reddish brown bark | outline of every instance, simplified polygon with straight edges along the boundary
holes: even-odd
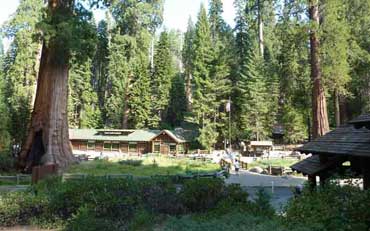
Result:
[[[310,48],[311,52],[310,56],[311,60],[311,79],[313,84],[312,91],[312,110],[313,118],[312,131],[312,135],[314,139],[321,136],[325,134],[329,131],[329,125],[327,111],[327,107],[325,93],[322,83],[320,64],[319,51],[319,47],[320,45],[317,30],[319,26],[319,17],[318,0],[309,0],[309,13],[310,19],[312,23],[312,27],[310,33]]]
[[[25,144],[23,145],[19,160],[20,167],[30,170],[32,166],[39,165],[49,165],[56,164],[60,169],[64,169],[75,160],[72,154],[69,138],[67,114],[68,80],[68,56],[66,52],[61,52],[60,48],[56,50],[57,44],[50,42],[47,47],[44,43],[41,57],[40,68],[38,76],[36,97],[32,114],[29,132]],[[52,12],[61,7],[70,7],[70,1],[56,0],[49,0],[49,8]],[[34,148],[35,143],[42,144],[44,150]],[[36,138],[36,134],[42,134],[42,142]],[[35,160],[38,155],[41,159]]]

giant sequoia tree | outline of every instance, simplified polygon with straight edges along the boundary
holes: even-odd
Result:
[[[323,87],[322,78],[322,71],[321,71],[319,50],[320,44],[318,32],[320,22],[319,9],[319,4],[318,0],[309,0],[309,16],[312,23],[310,34],[311,63],[311,78],[313,86],[312,87],[312,107],[313,121],[312,134],[314,139],[323,135],[329,131],[329,126],[327,108],[325,92]]]
[[[82,47],[87,50],[91,44],[90,42],[91,34],[80,31],[87,26],[85,19],[91,16],[80,4],[75,4],[74,0],[49,0],[44,20],[40,23],[40,27],[43,32],[44,39],[38,76],[36,97],[34,105],[27,139],[23,146],[20,156],[20,166],[28,170],[31,166],[40,164],[42,165],[57,164],[62,170],[74,161],[69,141],[67,109],[68,85],[69,64],[70,58],[72,53],[78,54],[78,49]]]

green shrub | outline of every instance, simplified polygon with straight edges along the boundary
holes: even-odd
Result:
[[[18,224],[28,224],[31,218],[35,217],[39,217],[46,213],[47,205],[45,198],[36,196],[29,192],[14,192],[12,193],[2,194],[0,198],[0,224],[6,226],[10,226]]]
[[[352,230],[361,231],[367,231],[370,227],[370,211],[369,207],[370,203],[370,191],[363,191],[358,188],[346,186],[342,187],[328,184],[324,187],[321,187],[314,191],[305,190],[302,195],[290,201],[287,206],[286,211],[286,223],[288,227],[301,226],[309,227],[313,230],[329,230],[348,231]]]
[[[173,179],[168,178],[128,179],[107,179],[103,177],[89,177],[83,180],[62,182],[60,177],[53,177],[45,180],[37,185],[33,186],[32,190],[26,192],[12,193],[0,197],[0,224],[9,226],[20,224],[35,224],[42,227],[51,228],[65,226],[65,230],[134,230],[140,227],[149,227],[159,217],[163,215],[176,216],[183,215],[189,212],[204,212],[221,204],[227,206],[246,204],[247,194],[242,191],[240,187],[236,185],[226,186],[221,179],[205,178],[188,180],[182,185],[175,184]]]
[[[271,196],[271,195],[266,192],[263,188],[260,188],[257,192],[256,196],[257,196],[254,201],[255,205],[255,213],[264,216],[273,216],[275,212],[275,211],[270,202]]]
[[[136,212],[134,217],[131,221],[128,226],[128,230],[143,230],[147,229],[148,230],[152,230],[153,223],[155,223],[156,219],[155,215],[149,212],[144,209],[141,209]]]
[[[95,231],[108,230],[112,231],[119,230],[116,226],[116,223],[111,220],[103,218],[98,218],[94,212],[87,207],[83,207],[79,208],[79,209],[75,215],[70,219],[69,220],[65,228],[64,227],[64,231]]]
[[[185,212],[185,208],[177,192],[176,186],[168,180],[160,181],[150,180],[150,181],[143,183],[141,187],[141,194],[145,205],[148,210],[154,213],[159,213],[172,215],[176,215],[181,214]]]
[[[266,231],[268,230],[281,231],[285,230],[276,219],[266,219],[265,217],[261,217],[255,216],[251,214],[247,214],[238,212],[231,212],[215,218],[210,218],[206,220],[199,221],[190,216],[186,216],[181,218],[170,218],[163,228],[164,231],[189,231],[187,230],[196,231],[202,231],[206,230],[219,231],[233,230],[248,231]]]
[[[103,178],[95,177],[90,177],[83,181],[69,181],[65,183],[61,183],[57,184],[47,192],[49,198],[51,210],[59,216],[65,219],[76,213],[77,210],[82,206],[87,206],[93,208],[98,216],[126,217],[128,218],[132,216],[135,207],[139,202],[140,196],[138,192],[137,186],[132,180],[124,179],[113,179],[107,180]]]
[[[212,208],[216,206],[218,202],[226,196],[225,185],[223,181],[219,179],[213,179],[201,178],[199,179],[195,179],[189,180],[184,183],[181,195],[184,205],[192,212],[206,211],[208,209]]]
[[[247,203],[248,197],[248,193],[244,191],[243,190],[238,184],[231,184],[226,187],[226,201],[230,204],[237,204],[241,203],[243,204]]]
[[[127,159],[128,160],[123,160],[119,161],[119,164],[132,166],[137,167],[142,165],[143,161],[141,160]]]
[[[15,171],[14,170],[15,162],[14,158],[7,153],[5,152],[0,152],[0,173],[2,172],[6,173]]]

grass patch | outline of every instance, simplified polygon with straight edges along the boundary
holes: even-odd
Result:
[[[248,168],[251,168],[259,166],[259,167],[263,168],[267,168],[270,166],[268,165],[274,166],[289,167],[294,164],[300,161],[296,159],[282,159],[278,158],[280,159],[268,159],[255,161],[251,163],[248,164]]]
[[[92,175],[119,174],[131,174],[135,176],[167,175],[186,174],[197,173],[214,172],[220,170],[220,166],[216,164],[197,160],[183,159],[176,159],[164,157],[147,157],[145,158],[131,158],[117,162],[102,160],[96,160],[87,162],[83,162],[77,165],[74,165],[69,168],[68,173],[80,173]]]

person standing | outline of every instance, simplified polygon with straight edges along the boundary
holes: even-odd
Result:
[[[239,171],[240,166],[239,163],[239,161],[238,160],[235,160],[234,165],[235,171],[237,175]]]

